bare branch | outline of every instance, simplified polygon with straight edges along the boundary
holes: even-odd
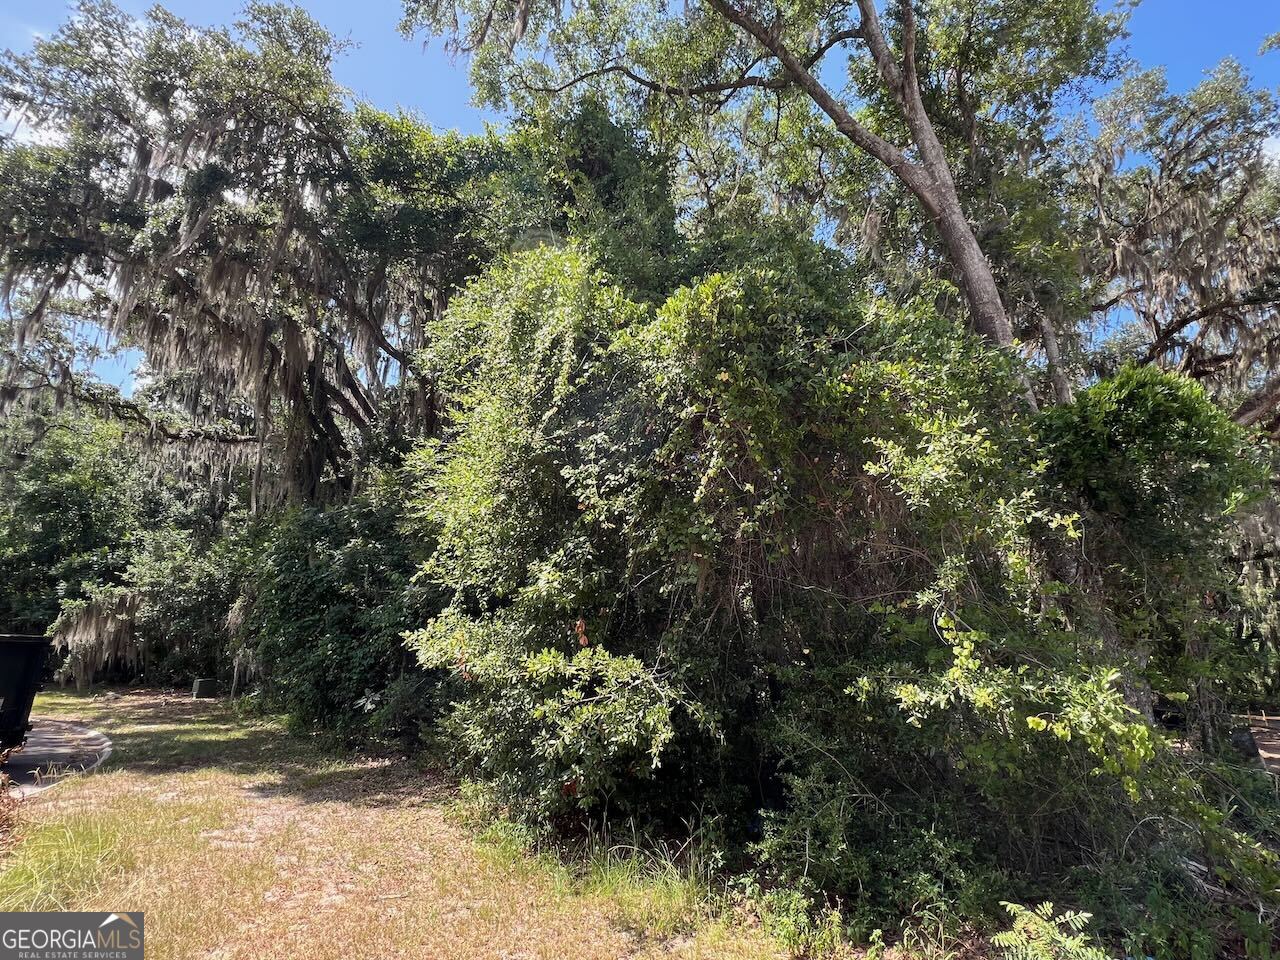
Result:
[[[1280,375],[1271,377],[1256,391],[1240,404],[1232,414],[1232,418],[1237,424],[1247,427],[1256,425],[1268,417],[1280,403]]]
[[[1273,290],[1264,292],[1258,292],[1247,297],[1220,300],[1206,305],[1178,319],[1162,330],[1149,346],[1140,362],[1144,364],[1152,363],[1172,345],[1171,340],[1194,324],[1237,309],[1280,305],[1280,292]]]

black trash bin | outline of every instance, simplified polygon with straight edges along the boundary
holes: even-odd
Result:
[[[48,637],[0,634],[0,755],[22,744],[29,728],[29,719],[34,697],[41,684],[45,662],[50,646]]]

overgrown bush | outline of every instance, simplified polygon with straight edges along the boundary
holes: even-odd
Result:
[[[419,546],[400,527],[403,506],[387,475],[381,475],[349,505],[329,509],[297,508],[265,525],[238,625],[240,655],[254,665],[264,699],[273,708],[284,710],[297,725],[324,725],[345,736],[369,735],[414,742],[433,715],[433,684],[402,643],[402,633],[437,608],[432,589],[415,587],[410,580],[420,561]]]
[[[133,626],[145,644],[149,662],[145,677],[149,683],[187,684],[196,676],[229,677],[232,669],[228,652],[227,619],[252,562],[246,538],[234,527],[211,537],[179,528],[165,527],[145,533],[127,574],[128,584],[138,603]]]
[[[1129,695],[1150,677],[1136,657],[1131,599],[1084,559],[1100,527],[1078,476],[1128,475],[1095,443],[1075,475],[1060,453],[1071,429],[1121,429],[1092,410],[1103,387],[1046,424],[1027,414],[1013,363],[936,315],[926,298],[899,308],[862,296],[858,275],[833,252],[778,233],[725,252],[730,268],[677,291],[657,309],[631,301],[577,249],[528,252],[474,284],[438,324],[426,362],[454,401],[451,433],[416,454],[417,506],[440,540],[423,573],[452,593],[451,607],[412,638],[426,665],[451,671],[449,726],[465,765],[530,821],[543,824],[635,814],[657,824],[716,811],[730,846],[746,852],[769,884],[804,879],[816,893],[845,898],[851,928],[865,933],[907,917],[988,918],[1050,876],[1074,886],[1107,859],[1138,866],[1159,849],[1210,859],[1245,899],[1275,897],[1274,859],[1216,809],[1204,781],[1171,753]],[[1200,510],[1201,522],[1148,531],[1151,537],[1217,536],[1251,482],[1241,439],[1207,417],[1208,404],[1177,381],[1149,385],[1143,446],[1127,445],[1149,465],[1136,493],[1153,526],[1173,509]],[[1178,419],[1172,442],[1152,436],[1161,417]],[[1187,466],[1177,443],[1202,454]]]
[[[216,498],[207,486],[156,466],[140,465],[122,427],[96,415],[39,408],[5,422],[0,438],[8,468],[0,472],[0,626],[23,632],[53,632],[58,640],[62,675],[86,684],[104,678],[162,683],[189,683],[193,676],[219,672],[226,646],[225,617],[239,588],[239,569],[243,564],[234,497]]]
[[[1115,377],[1083,390],[1074,403],[1050,409],[1041,420],[1049,463],[1049,479],[1061,509],[1082,514],[1086,536],[1074,576],[1107,596],[1115,619],[1094,624],[1112,641],[1112,656],[1128,655],[1127,672],[1154,695],[1154,702],[1138,705],[1174,716],[1207,745],[1219,735],[1245,679],[1260,671],[1254,653],[1235,636],[1235,623],[1243,617],[1236,565],[1226,562],[1239,535],[1233,519],[1239,508],[1265,488],[1267,474],[1261,450],[1194,381],[1150,367],[1124,367]]]
[[[227,622],[253,558],[238,515],[234,513],[223,521],[156,514],[141,518],[129,535],[111,549],[122,569],[113,578],[84,582],[61,602],[59,612],[50,629],[61,664],[57,674],[61,680],[73,679],[82,688],[101,680],[138,682],[168,686],[188,686],[195,677],[230,677]]]

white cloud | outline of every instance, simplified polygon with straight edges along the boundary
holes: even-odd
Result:
[[[1280,136],[1273,136],[1264,141],[1263,148],[1265,154],[1273,159],[1280,160]]]

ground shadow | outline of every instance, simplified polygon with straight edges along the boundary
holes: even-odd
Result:
[[[85,723],[110,737],[114,751],[102,768],[103,772],[119,769],[162,777],[205,770],[221,771],[259,780],[248,789],[263,795],[289,795],[305,802],[340,802],[365,806],[414,806],[441,801],[454,795],[454,784],[436,768],[418,758],[346,746],[329,734],[291,732],[278,718],[255,716],[227,700],[192,700],[189,695],[153,690],[118,689],[79,695],[64,693],[38,704],[32,714]]]

